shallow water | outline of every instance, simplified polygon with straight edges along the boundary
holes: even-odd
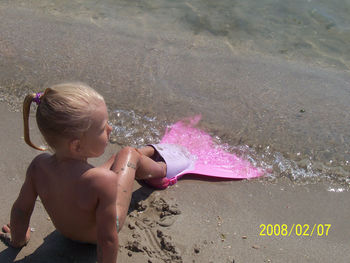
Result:
[[[325,65],[341,69],[350,70],[350,48],[348,44],[350,40],[350,0],[298,0],[294,1],[266,0],[261,1],[251,0],[242,1],[234,0],[221,0],[217,1],[203,0],[178,1],[170,0],[155,0],[141,1],[111,0],[97,1],[93,0],[79,1],[58,0],[54,1],[40,0],[16,0],[14,1],[2,1],[14,5],[38,9],[48,14],[69,17],[76,19],[87,20],[98,25],[119,23],[123,19],[129,22],[141,25],[145,28],[156,28],[160,30],[187,32],[193,35],[206,35],[225,38],[232,47],[266,54],[277,55],[289,59],[303,60],[312,63]]]
[[[272,179],[286,176],[299,183],[317,182],[324,179],[346,187],[350,185],[350,166],[349,162],[350,136],[348,127],[350,107],[349,46],[350,34],[349,1],[211,1],[50,1],[1,1],[0,6],[0,72],[1,100],[5,100],[19,109],[23,95],[32,90],[37,91],[50,84],[65,80],[80,80],[88,83],[104,95],[108,104],[114,129],[112,141],[124,145],[142,145],[159,141],[166,126],[184,117],[202,114],[201,128],[207,131],[221,144],[226,143],[227,150],[242,155],[256,165],[272,170],[267,178]]]
[[[321,162],[313,162],[313,157],[310,156],[294,160],[284,157],[282,153],[271,150],[270,146],[263,148],[259,146],[255,149],[247,145],[233,145],[225,143],[216,133],[211,134],[213,143],[219,146],[220,151],[224,150],[229,153],[233,153],[242,158],[249,161],[255,167],[262,168],[264,177],[260,178],[261,181],[274,181],[283,176],[287,177],[292,181],[301,184],[317,183],[321,181],[328,182],[327,189],[332,192],[341,192],[349,190],[350,181],[348,176],[347,171],[337,165],[331,166]],[[137,147],[144,145],[160,142],[164,135],[164,131],[172,127],[173,124],[157,119],[157,117],[143,116],[137,114],[132,110],[128,111],[124,110],[115,110],[110,114],[111,122],[113,129],[111,136],[111,142],[123,145],[131,145]],[[204,132],[199,134],[198,131],[192,141],[208,141],[208,134]],[[301,152],[296,155],[301,156]],[[184,119],[185,124],[188,121]],[[214,156],[208,156],[209,159]],[[349,165],[348,161],[345,166]]]

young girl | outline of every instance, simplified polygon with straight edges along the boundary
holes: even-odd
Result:
[[[36,146],[30,141],[28,122],[31,103],[35,101],[38,105],[36,116],[37,123],[41,133],[54,154],[43,153],[37,156],[29,165],[24,182],[18,197],[12,207],[10,223],[2,227],[1,237],[6,239],[12,247],[22,247],[28,243],[30,236],[29,221],[38,195],[39,196],[56,229],[68,238],[78,241],[97,244],[97,250],[98,262],[116,262],[118,247],[118,232],[122,227],[126,217],[130,202],[135,178],[140,179],[163,180],[166,174],[166,165],[162,162],[155,162],[150,157],[154,154],[154,150],[151,146],[140,149],[125,147],[101,166],[95,168],[87,162],[88,158],[102,155],[108,143],[110,133],[112,129],[108,122],[108,113],[103,97],[90,87],[80,83],[67,83],[54,86],[45,90],[43,94],[31,94],[26,97],[23,104],[24,130],[24,137],[27,144],[36,149],[41,150],[46,150]]]

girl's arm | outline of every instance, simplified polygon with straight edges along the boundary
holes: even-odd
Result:
[[[25,181],[22,186],[21,190],[17,199],[14,203],[11,210],[11,215],[10,224],[3,226],[1,236],[6,238],[7,234],[11,234],[11,238],[9,244],[14,247],[21,247],[27,244],[29,240],[30,236],[30,231],[29,224],[30,218],[34,208],[36,199],[38,194],[37,193],[34,186],[33,180],[34,160],[28,168]]]
[[[97,168],[96,171],[97,171],[95,179],[96,190],[98,198],[97,202],[96,211],[96,219],[97,241],[97,255],[99,263],[114,263],[117,261],[118,247],[117,218],[116,208],[117,182],[115,175],[112,171]]]

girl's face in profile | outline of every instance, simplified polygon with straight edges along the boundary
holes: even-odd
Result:
[[[112,127],[108,123],[108,115],[107,108],[104,102],[102,100],[93,112],[91,116],[92,124],[89,130],[86,132],[81,140],[82,146],[88,158],[89,157],[97,157],[103,154],[107,145],[109,141],[109,137],[112,130]]]

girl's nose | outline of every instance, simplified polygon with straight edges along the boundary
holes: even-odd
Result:
[[[112,130],[112,127],[108,122],[107,126],[107,130],[108,134],[110,134]]]

